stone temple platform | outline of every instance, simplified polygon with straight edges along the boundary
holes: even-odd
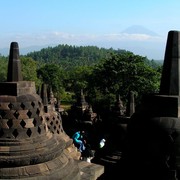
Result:
[[[80,155],[73,143],[72,139],[65,133],[62,126],[60,114],[53,109],[53,104],[49,104],[46,108],[42,101],[42,98],[36,93],[35,82],[23,81],[21,70],[21,63],[19,57],[19,50],[18,43],[13,42],[11,43],[8,69],[7,82],[0,83],[0,179],[13,179],[58,180],[73,180],[90,179],[95,180],[104,173],[104,167],[97,164],[89,163],[78,160]]]

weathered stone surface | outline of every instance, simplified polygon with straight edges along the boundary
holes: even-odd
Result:
[[[162,77],[161,82],[160,90],[160,94],[165,95],[175,95],[179,96],[180,94],[180,60],[179,62],[180,56],[180,35],[179,31],[169,31],[168,36],[166,47],[166,49],[164,61]]]
[[[148,180],[155,179],[169,180],[178,178],[179,180],[180,166],[180,105],[179,101],[180,97],[180,40],[180,31],[170,31],[168,34],[164,63],[159,94],[153,94],[144,96],[142,104],[140,108],[131,116],[130,121],[127,127],[127,139],[125,149],[123,153],[122,159],[123,165],[122,165],[124,176],[127,180],[132,178],[137,179],[144,179]]]
[[[10,46],[9,60],[8,69],[7,81],[9,82],[18,81],[22,81],[23,77],[22,79],[21,67],[21,63],[19,57],[19,47],[17,42],[12,42]]]
[[[11,44],[8,72],[8,82],[0,83],[0,157],[0,179],[30,179],[43,180],[58,179],[69,180],[73,179],[78,180],[82,178],[78,164],[80,161],[75,160],[74,157],[78,157],[80,155],[77,151],[72,157],[71,153],[68,153],[67,149],[76,150],[75,146],[72,146],[73,142],[66,134],[63,129],[60,114],[54,110],[55,108],[48,107],[48,104],[44,104],[40,96],[36,92],[35,83],[33,82],[22,81],[21,72],[21,66],[19,58],[19,51],[17,42]],[[47,111],[45,111],[44,106],[47,106]],[[104,170],[102,166],[98,166],[100,167]]]

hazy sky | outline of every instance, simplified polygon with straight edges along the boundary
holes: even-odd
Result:
[[[0,49],[9,47],[12,41],[18,41],[20,49],[25,47],[63,44],[76,45],[95,45],[102,47],[110,48],[110,47],[128,50],[140,55],[146,56],[149,58],[160,59],[164,59],[164,53],[168,32],[171,30],[180,30],[180,0],[0,0],[0,20],[1,24],[0,29]],[[148,34],[144,31],[136,31],[131,28],[131,33],[126,32],[126,29],[135,25],[141,26],[149,30],[154,32],[154,34]]]

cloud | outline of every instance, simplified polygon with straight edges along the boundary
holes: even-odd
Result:
[[[165,44],[166,38],[167,37],[161,37],[161,36],[142,33],[129,33],[123,32],[119,33],[99,34],[75,34],[67,33],[59,31],[50,31],[52,32],[32,33],[26,33],[6,34],[5,36],[1,37],[1,40],[0,49],[5,48],[9,48],[11,42],[14,41],[18,42],[20,49],[25,48],[27,49],[28,47],[33,46],[41,46],[45,47],[50,46],[55,46],[59,44],[64,44],[81,46],[85,46],[89,45],[107,48],[124,49],[144,55],[148,55],[150,57],[155,58],[152,52],[157,52],[156,54],[160,53],[159,54],[158,59],[163,56],[163,52],[164,46],[161,44]],[[0,51],[1,54],[3,52],[1,51]]]
[[[97,35],[95,34],[71,34],[60,32],[52,32],[50,37],[53,38],[55,38],[67,40],[109,40],[113,41],[124,40],[134,40],[142,41],[157,40],[155,41],[163,39],[159,36],[153,36],[146,34],[134,34],[124,33],[114,34],[116,33],[108,34]]]
[[[162,37],[157,36],[153,36],[145,34],[131,34],[125,33],[122,33],[118,34],[109,34],[105,35],[105,39],[111,40],[114,41],[161,41],[162,39]]]
[[[21,46],[26,47],[32,45],[36,45],[55,44],[69,44],[67,43],[73,44],[86,43],[86,44],[94,42],[94,43],[99,42],[110,42],[124,41],[122,42],[129,41],[146,41],[144,42],[151,41],[161,41],[165,38],[158,36],[154,36],[146,34],[137,34],[121,33],[101,34],[72,34],[59,31],[52,31],[52,32],[32,33],[10,34],[5,36],[1,38],[1,42],[6,42],[5,44],[10,41],[15,41],[20,42]]]

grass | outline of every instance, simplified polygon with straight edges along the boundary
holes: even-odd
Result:
[[[66,104],[62,103],[61,103],[60,107],[64,109],[64,110],[68,110],[71,109],[72,104],[70,104],[64,103]]]

